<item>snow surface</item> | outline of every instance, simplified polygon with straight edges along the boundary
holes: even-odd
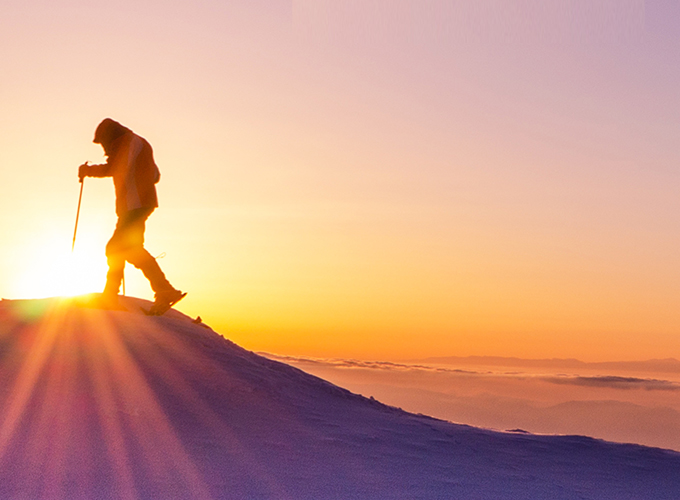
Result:
[[[0,498],[139,499],[207,498],[222,499],[558,499],[680,499],[680,454],[673,451],[612,443],[579,436],[546,436],[485,430],[411,414],[350,392],[281,362],[270,360],[243,349],[175,310],[162,317],[145,317],[138,308],[149,302],[125,297],[126,311],[108,311],[90,307],[86,299],[53,299],[0,302]]]

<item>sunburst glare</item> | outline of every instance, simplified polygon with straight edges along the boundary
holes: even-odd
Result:
[[[15,269],[15,282],[16,296],[23,298],[42,298],[56,296],[72,296],[101,291],[104,285],[107,267],[102,243],[96,239],[86,235],[80,236],[73,253],[66,238],[47,235],[33,240],[33,244],[24,251]]]

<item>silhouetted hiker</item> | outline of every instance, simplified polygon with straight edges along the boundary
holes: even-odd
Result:
[[[152,149],[147,141],[116,121],[106,117],[97,127],[93,142],[102,145],[107,159],[106,163],[98,165],[80,165],[78,175],[81,180],[85,177],[113,177],[116,197],[116,212],[118,219],[114,233],[106,246],[106,255],[109,266],[105,288],[102,297],[105,304],[114,305],[118,303],[118,295],[124,273],[125,260],[140,269],[149,281],[155,294],[155,301],[150,311],[151,314],[162,314],[185,295],[170,284],[157,262],[143,247],[144,240],[145,222],[158,205],[155,184],[160,180],[160,173],[154,161]]]

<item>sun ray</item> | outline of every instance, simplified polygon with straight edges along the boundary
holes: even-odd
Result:
[[[105,351],[98,349],[93,349],[90,356],[86,358],[87,368],[86,373],[91,377],[98,419],[101,424],[103,433],[103,439],[114,473],[114,479],[118,486],[118,493],[121,499],[134,499],[138,497],[135,489],[133,472],[130,466],[130,459],[123,434],[122,423],[118,417],[118,408],[115,400],[111,377],[107,369],[107,357]]]
[[[25,361],[11,390],[4,421],[0,425],[0,459],[3,456],[19,424],[31,397],[34,393],[37,381],[47,361],[59,333],[60,328],[63,321],[64,310],[57,302],[47,312],[44,320],[35,325],[35,336],[29,347],[30,354],[24,357]]]
[[[223,413],[229,406],[210,399],[211,389],[204,383],[211,381],[219,391],[233,389],[236,397],[232,404],[238,404],[240,389],[248,387],[247,373],[224,364],[205,347],[216,346],[213,332],[188,325],[184,327],[169,318],[147,318],[140,313],[108,311],[81,306],[87,302],[68,298],[36,301],[11,301],[15,318],[5,323],[19,332],[14,340],[21,350],[23,362],[8,379],[11,383],[5,402],[5,418],[0,424],[0,461],[7,452],[13,458],[18,451],[18,432],[22,436],[23,450],[19,456],[31,463],[19,471],[17,480],[37,495],[64,498],[73,493],[72,460],[80,460],[78,488],[84,498],[103,480],[111,483],[118,499],[137,499],[143,494],[140,485],[153,484],[162,491],[188,491],[192,498],[209,499],[212,495],[203,476],[210,460],[204,439],[192,440],[191,426],[196,425],[208,433],[236,463],[241,471],[259,484],[270,496],[285,499],[291,497],[264,460],[242,441],[239,432]],[[276,412],[285,421],[295,421],[289,410],[261,395],[248,393],[255,415]],[[171,413],[178,408],[186,416],[179,420]],[[252,361],[243,353],[243,369]],[[75,417],[76,421],[59,419],[61,414]],[[229,478],[224,478],[224,487],[229,488]]]
[[[136,441],[141,447],[146,459],[144,463],[150,466],[152,473],[158,479],[166,481],[179,475],[190,490],[193,498],[204,499],[212,498],[196,467],[183,447],[157,399],[131,355],[127,351],[113,323],[109,321],[103,321],[101,311],[91,310],[87,316],[91,329],[99,333],[97,338],[101,343],[102,351],[108,372],[106,376],[115,383],[114,389],[128,413],[124,418],[136,437]],[[144,418],[133,418],[143,413]]]
[[[205,428],[212,429],[215,436],[219,436],[223,444],[228,444],[234,455],[238,457],[250,473],[257,477],[258,482],[266,484],[273,498],[285,499],[290,498],[281,485],[266,468],[266,464],[258,460],[238,438],[233,429],[217,414],[188,382],[174,368],[172,361],[176,360],[183,365],[190,365],[196,374],[206,374],[206,379],[221,383],[232,378],[213,360],[208,358],[187,338],[181,339],[162,327],[162,322],[144,318],[145,341],[156,345],[143,350],[151,354],[147,361],[159,377],[172,387],[174,395],[182,399],[185,407],[193,409],[193,414]],[[121,318],[121,322],[139,323],[139,318],[125,320]],[[269,411],[277,411],[276,406],[271,408],[271,401],[267,401]],[[121,330],[127,329],[122,325],[118,325]],[[191,340],[200,341],[199,337]],[[281,414],[282,408],[277,408]]]
[[[72,355],[76,345],[73,328],[73,314],[64,318],[63,328],[59,328],[59,334],[52,351],[55,355],[45,364],[43,399],[36,422],[32,429],[32,451],[27,452],[34,462],[41,463],[33,458],[41,454],[45,457],[43,470],[38,472],[37,477],[42,477],[41,497],[57,499],[69,497],[65,489],[67,481],[67,467],[74,453],[72,448],[73,436],[77,431],[74,420],[69,415],[77,415],[72,407],[78,388],[78,359]],[[84,422],[78,421],[76,425],[82,426]]]

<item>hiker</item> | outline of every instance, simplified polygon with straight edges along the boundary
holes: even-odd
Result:
[[[153,314],[162,314],[185,295],[170,284],[157,262],[143,247],[144,240],[145,222],[158,205],[155,184],[160,180],[160,173],[154,161],[152,149],[147,141],[116,121],[106,118],[97,126],[93,142],[101,145],[107,158],[106,163],[98,165],[83,164],[79,168],[78,175],[81,183],[84,177],[113,177],[116,199],[116,213],[118,218],[115,230],[106,247],[106,255],[109,268],[102,299],[106,303],[113,305],[118,304],[118,295],[123,278],[125,262],[129,262],[143,272],[155,294],[155,301],[150,311]]]

